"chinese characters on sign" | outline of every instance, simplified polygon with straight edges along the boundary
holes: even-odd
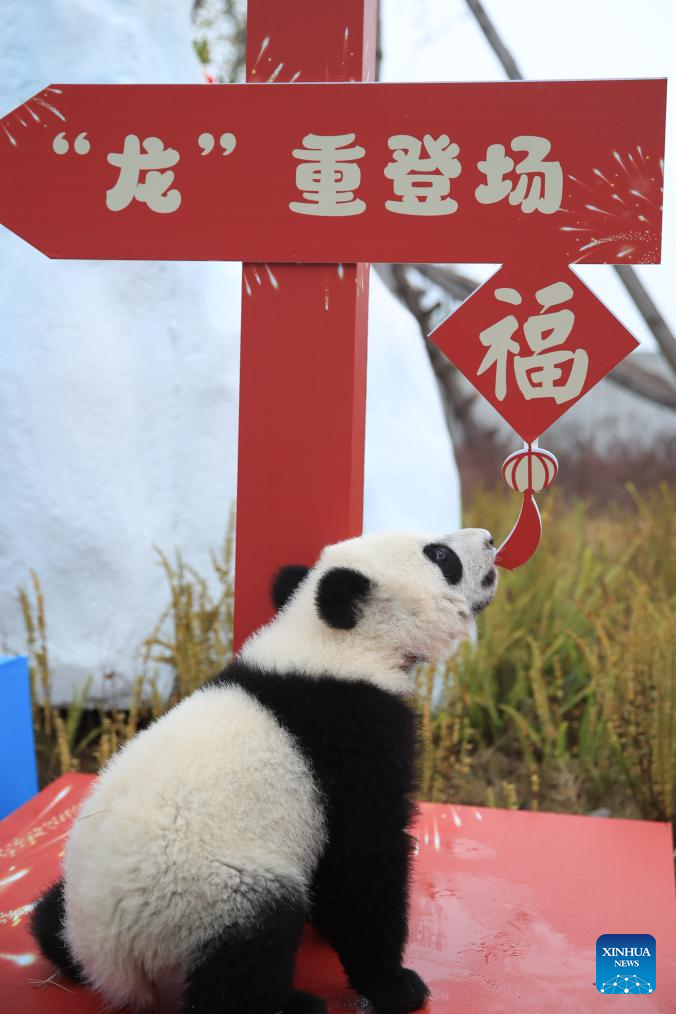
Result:
[[[106,205],[108,210],[116,212],[126,209],[134,199],[146,204],[150,210],[159,213],[172,213],[180,207],[182,198],[179,189],[171,188],[175,173],[170,169],[180,161],[180,155],[177,150],[165,147],[163,141],[156,137],[148,137],[143,140],[145,154],[141,154],[141,144],[138,135],[130,134],[126,136],[122,153],[112,152],[107,155],[107,162],[120,170],[117,183],[106,192]],[[208,154],[214,149],[215,141],[213,134],[205,132],[199,135],[198,142],[203,156]],[[236,139],[231,133],[223,133],[219,139],[224,156],[230,154],[235,149]],[[60,155],[68,150],[67,142],[61,142],[60,147],[56,148],[57,140],[63,135],[57,135],[53,144],[54,150]]]
[[[399,133],[388,138],[388,146],[393,153],[392,160],[384,169],[384,174],[392,183],[397,200],[385,200],[385,209],[403,215],[448,215],[458,210],[458,202],[450,196],[451,181],[461,175],[460,146],[444,134],[436,138],[427,133],[422,139]],[[305,202],[291,201],[288,207],[296,213],[323,216],[358,215],[366,210],[366,202],[354,196],[361,179],[361,171],[356,162],[366,154],[364,147],[354,145],[356,134],[340,135],[307,135],[303,140],[304,148],[292,151],[295,157],[304,161],[296,169],[296,186],[302,193]],[[485,159],[477,162],[477,168],[487,179],[475,189],[476,200],[482,204],[494,204],[508,196],[510,205],[519,205],[526,214],[536,210],[550,215],[561,208],[563,193],[563,171],[560,162],[544,160],[551,150],[551,141],[538,136],[522,135],[511,140],[511,151],[524,151],[526,155],[516,166],[501,144],[489,144]],[[513,169],[519,179],[516,183],[507,176]]]
[[[256,84],[210,89],[193,86],[111,86],[51,85],[0,118],[0,222],[50,256],[131,259],[218,259],[284,263],[430,262],[505,263],[546,253],[551,263],[659,264],[661,252],[666,81],[654,80],[459,84],[290,83],[263,90]]]
[[[426,133],[422,141],[409,135],[396,135],[389,138],[388,145],[393,152],[393,160],[384,170],[384,175],[393,181],[394,192],[401,199],[385,201],[386,210],[402,214],[425,215],[443,215],[455,212],[458,207],[457,201],[448,196],[450,191],[450,181],[460,175],[461,165],[457,158],[460,150],[458,145],[449,141],[449,137],[445,134],[436,139]],[[420,158],[423,142],[428,157]]]
[[[50,86],[26,102],[36,115],[26,117],[26,103],[0,118],[0,222],[50,256],[103,259],[228,260],[274,263],[442,262],[525,263],[546,255],[548,263],[658,263],[660,258],[666,82],[657,81],[553,82],[454,84],[296,83],[264,89],[250,83],[221,89],[192,86]],[[521,324],[543,307],[526,305],[546,282],[535,280],[530,292],[514,284],[524,301],[513,314]],[[491,293],[492,308],[506,311],[483,322],[482,331],[508,312]],[[579,318],[573,301],[542,312],[570,309]],[[549,351],[570,352],[571,338]],[[507,352],[509,372],[516,353]],[[495,378],[496,362],[485,373]],[[537,354],[523,347],[520,357]],[[558,364],[566,376],[568,359]]]
[[[169,148],[165,149],[162,141],[155,137],[146,138],[143,143],[146,154],[141,154],[140,138],[132,134],[126,136],[123,153],[109,153],[106,161],[120,169],[118,180],[114,187],[107,191],[106,202],[109,211],[119,211],[125,209],[133,199],[146,203],[151,210],[160,213],[170,213],[176,211],[181,202],[181,193],[176,189],[169,189],[174,179],[174,173],[169,167],[176,165],[180,157],[176,150]],[[140,181],[140,176],[143,171],[145,180]]]
[[[478,167],[488,180],[476,188],[475,195],[481,204],[493,204],[508,196],[510,205],[520,205],[525,214],[538,210],[545,214],[552,214],[561,208],[563,192],[563,172],[559,161],[544,161],[551,149],[551,143],[544,138],[533,136],[518,136],[511,141],[512,151],[525,151],[526,155],[516,167],[513,159],[507,156],[503,144],[493,144],[489,146],[485,160],[478,163]],[[506,175],[514,170],[519,178],[516,187]]]
[[[392,182],[394,198],[385,201],[386,210],[401,215],[428,216],[450,215],[458,210],[458,201],[451,196],[451,181],[461,175],[460,147],[445,134],[435,137],[426,133],[422,139],[406,134],[398,134],[387,138],[393,159],[383,168],[384,176]],[[366,154],[365,148],[356,143],[356,134],[320,135],[311,133],[304,136],[301,148],[292,149],[292,155],[299,161],[295,174],[295,185],[303,199],[289,202],[290,210],[298,214],[326,217],[357,216],[366,210],[366,202],[355,194],[361,184],[361,170],[358,163]],[[475,200],[481,204],[494,204],[508,197],[510,205],[519,205],[526,214],[537,210],[549,215],[560,209],[563,195],[563,170],[559,161],[545,161],[552,145],[545,137],[517,136],[511,142],[511,150],[527,153],[518,164],[506,154],[502,144],[489,144],[485,159],[477,162],[477,168],[486,180],[475,188]],[[135,134],[127,134],[122,152],[108,152],[106,162],[120,170],[117,181],[106,193],[106,207],[113,212],[123,211],[136,199],[157,214],[173,213],[181,206],[182,192],[173,185],[180,154],[157,137],[140,138]],[[213,150],[215,141],[213,134],[202,133],[197,141],[204,156]],[[225,133],[219,138],[224,155],[230,154],[236,146],[234,134]],[[53,140],[53,151],[63,155],[70,149],[67,141],[61,132]],[[74,149],[81,154],[89,153],[90,144],[77,138]]]
[[[305,160],[296,168],[296,186],[302,193],[305,202],[291,202],[289,208],[298,214],[329,216],[348,216],[362,213],[366,206],[363,200],[355,199],[354,192],[361,181],[361,171],[354,161],[365,156],[365,149],[359,146],[351,146],[355,139],[355,134],[333,135],[324,136],[309,134],[303,138],[304,148],[292,151],[295,158]]]
[[[498,401],[504,401],[507,391],[507,372],[510,353],[514,356],[513,366],[516,383],[524,398],[553,398],[558,404],[577,399],[587,376],[588,354],[583,347],[573,351],[562,349],[573,328],[575,317],[570,307],[559,310],[532,315],[523,323],[523,332],[532,355],[520,356],[521,346],[512,338],[520,325],[515,314],[507,315],[481,332],[479,336],[481,342],[488,349],[477,371],[477,377],[495,364],[495,396]],[[560,281],[548,285],[534,294],[543,311],[571,300],[574,292],[568,283]],[[514,288],[495,288],[494,295],[497,301],[517,305],[521,304],[523,296]]]
[[[443,352],[527,443],[534,440],[638,345],[635,339],[604,307],[568,266],[506,265],[445,320],[430,336]]]

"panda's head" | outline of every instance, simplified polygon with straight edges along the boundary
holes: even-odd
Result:
[[[273,582],[272,595],[278,612],[273,620],[250,638],[242,648],[241,659],[275,671],[298,669],[316,675],[328,674],[354,678],[366,678],[399,692],[410,690],[410,672],[416,661],[435,662],[448,656],[471,629],[474,616],[490,603],[498,586],[493,539],[485,529],[466,529],[433,538],[412,533],[381,533],[365,535],[326,547],[314,567],[290,566],[280,569]]]

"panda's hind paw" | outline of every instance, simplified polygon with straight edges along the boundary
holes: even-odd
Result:
[[[324,1000],[311,993],[295,990],[289,997],[280,1010],[280,1014],[327,1014],[327,1006]]]
[[[430,995],[430,991],[421,978],[414,970],[402,967],[394,978],[372,987],[358,990],[365,995],[379,1014],[408,1014],[422,1009]]]

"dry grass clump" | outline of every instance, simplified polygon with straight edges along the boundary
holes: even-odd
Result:
[[[158,555],[170,589],[170,602],[144,644],[143,675],[153,674],[151,681],[156,687],[158,672],[168,668],[172,676],[171,690],[167,702],[168,707],[186,696],[222,669],[233,653],[235,511],[231,510],[225,541],[220,554],[211,553],[211,562],[219,591],[215,597],[211,589],[214,584],[184,562],[180,553],[176,552],[174,562],[158,549]]]
[[[112,710],[94,706],[90,699],[93,680],[89,679],[67,708],[55,708],[52,703],[45,609],[39,578],[31,573],[31,589],[20,588],[18,593],[26,632],[26,650],[29,654],[35,738],[41,784],[46,784],[59,774],[77,770],[96,771],[135,733],[216,674],[231,658],[234,597],[234,548],[235,512],[230,515],[224,544],[219,554],[212,553],[211,561],[216,581],[210,581],[186,563],[177,551],[173,561],[158,549],[159,563],[166,575],[169,589],[169,603],[143,644],[141,670],[134,681],[128,708]],[[161,693],[158,686],[168,684],[169,692]]]
[[[446,667],[421,669],[417,675],[417,699],[422,717],[422,796],[434,800],[576,812],[605,808],[614,815],[674,820],[676,753],[676,506],[674,489],[664,485],[648,494],[631,494],[599,511],[593,499],[567,500],[553,492],[543,495],[544,541],[532,561],[512,574],[504,574],[495,603],[480,617],[478,646],[467,645]],[[87,708],[88,687],[64,710],[51,706],[45,611],[38,579],[34,574],[32,592],[21,591],[36,706],[34,716],[42,778],[46,781],[63,770],[95,770],[140,728],[204,682],[226,664],[232,653],[234,517],[222,553],[212,561],[219,591],[176,556],[173,562],[160,553],[169,588],[169,605],[144,644],[143,661],[128,710],[112,712]],[[472,492],[463,523],[490,528],[499,537],[518,510],[518,498],[502,488]],[[168,693],[159,694],[159,684],[171,686]]]

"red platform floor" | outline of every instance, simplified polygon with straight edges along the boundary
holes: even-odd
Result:
[[[510,1012],[646,1012],[676,1012],[676,906],[671,829],[667,824],[444,805],[423,804],[415,834],[419,843],[411,911],[411,933],[405,961],[422,975],[433,992],[428,1014],[506,1014]],[[62,777],[0,824],[0,1014],[98,1014],[105,1009],[93,993],[60,978],[57,983],[41,984],[53,970],[37,953],[27,928],[31,903],[57,876],[65,839],[91,777],[78,774]],[[595,942],[604,933],[650,933],[657,939],[657,986],[653,994],[601,996],[595,988]],[[296,983],[327,998],[332,1014],[363,1008],[363,1003],[347,988],[336,955],[308,928],[299,956]]]

